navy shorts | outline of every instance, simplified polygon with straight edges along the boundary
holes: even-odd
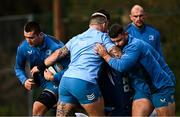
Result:
[[[83,104],[87,104],[95,102],[100,96],[101,98],[101,93],[99,88],[98,85],[90,82],[75,78],[63,77],[61,80],[59,87],[59,100],[57,101],[65,103],[78,104],[78,103]]]
[[[174,94],[175,92],[175,88],[173,87],[167,87],[162,89],[157,90],[154,94],[149,95],[149,94],[138,91],[135,92],[134,100],[141,99],[141,98],[145,98],[151,101],[154,107],[157,108],[163,107],[165,106],[169,106],[167,105],[175,102]]]
[[[43,91],[42,92],[36,100],[37,101],[41,102],[42,103],[48,108],[49,108],[49,109],[53,107],[53,104],[54,106],[57,102],[58,90],[58,85],[56,83],[48,81],[44,82],[43,81],[43,85],[42,83],[41,88],[43,88]]]
[[[152,94],[152,102],[155,108],[164,107],[164,106],[168,106],[168,104],[171,104],[175,102],[174,94],[175,92],[175,88],[173,87],[166,87],[168,88],[164,88],[159,90],[154,94]]]
[[[56,83],[52,82],[46,82],[43,87],[44,89],[44,91],[48,91],[55,95],[56,97],[58,94],[58,85]]]

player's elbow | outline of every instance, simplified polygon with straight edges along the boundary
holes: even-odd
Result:
[[[55,51],[52,56],[57,59],[58,59],[61,54],[61,50],[59,49]]]

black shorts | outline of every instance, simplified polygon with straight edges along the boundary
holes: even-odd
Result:
[[[48,109],[52,108],[57,102],[57,97],[52,93],[49,91],[46,90],[42,91],[42,92],[36,100],[36,101],[40,102],[45,105]]]

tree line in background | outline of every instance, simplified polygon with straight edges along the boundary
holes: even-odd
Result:
[[[180,44],[180,32],[179,34],[180,26],[180,0],[160,0],[156,1],[152,0],[125,0],[104,0],[100,1],[94,0],[61,0],[62,22],[63,20],[64,37],[62,40],[65,42],[69,40],[73,36],[82,32],[88,28],[88,23],[90,14],[99,9],[105,9],[109,11],[111,15],[111,20],[110,25],[115,22],[118,22],[124,25],[128,25],[129,21],[128,17],[130,9],[134,4],[139,4],[143,6],[148,14],[147,22],[152,25],[156,27],[160,31],[161,35],[161,39],[163,51],[167,62],[174,73],[177,79],[177,84],[176,89],[178,90],[180,88],[179,84],[180,70],[180,55],[179,53],[180,47],[177,45]],[[34,19],[40,22],[44,31],[45,32],[53,35],[53,0],[30,0],[32,1],[18,0],[14,1],[10,0],[6,0],[4,1],[0,1],[0,41],[1,39],[0,48],[1,55],[0,60],[0,90],[1,94],[0,99],[0,115],[26,115],[28,112],[27,93],[25,89],[20,84],[15,76],[13,69],[15,60],[16,50],[18,45],[23,39],[23,27],[24,23],[29,19],[25,18],[21,20],[17,20],[23,15],[28,16],[27,14],[32,14]],[[180,101],[177,99],[180,99],[180,94],[176,90],[177,115],[180,115]],[[17,19],[13,19],[13,16],[17,16]]]

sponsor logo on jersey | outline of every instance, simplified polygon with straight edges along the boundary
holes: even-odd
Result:
[[[30,56],[32,54],[32,50],[28,50],[27,52]]]
[[[79,46],[83,46],[87,45],[87,42],[85,41],[79,41],[78,44]]]
[[[92,94],[88,95],[86,95],[88,100],[94,100],[95,98],[95,96],[93,92]]]

